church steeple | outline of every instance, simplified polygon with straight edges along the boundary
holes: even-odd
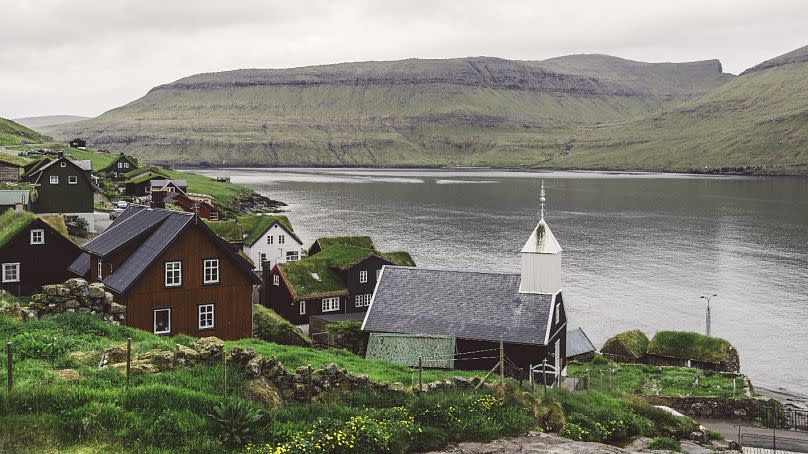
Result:
[[[539,200],[540,201],[539,222],[527,241],[521,251],[521,274],[520,293],[556,293],[561,290],[561,255],[562,249],[546,222],[544,218],[546,197],[543,180]]]

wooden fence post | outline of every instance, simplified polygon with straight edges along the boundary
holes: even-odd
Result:
[[[223,367],[223,394],[226,398],[227,394],[227,368],[226,353],[223,347],[223,357],[222,361]]]
[[[419,373],[418,375],[419,393],[423,393],[423,363],[422,356],[419,355],[418,361]]]
[[[544,358],[542,364],[542,369],[543,383],[544,393],[546,394],[547,387],[546,374],[546,366],[547,362],[546,358]]]
[[[499,347],[499,355],[500,359],[499,360],[499,364],[500,380],[501,384],[504,384],[504,345],[502,336],[500,336]]]
[[[132,341],[131,337],[127,339],[127,349],[126,372],[126,389],[128,390],[130,386],[131,368],[131,353]]]
[[[533,371],[533,367],[532,362],[529,366],[528,372],[529,376],[529,382],[531,390],[531,393],[534,389],[534,384]]]
[[[12,342],[8,341],[7,344],[7,392],[10,397],[12,391],[13,385],[13,349]]]
[[[307,402],[311,402],[312,400],[312,369],[311,364],[307,365],[306,384],[306,398]]]

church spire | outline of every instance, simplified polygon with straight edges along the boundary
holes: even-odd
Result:
[[[545,203],[546,199],[545,195],[544,180],[542,180],[540,194],[540,202],[541,206],[540,215],[540,220],[544,219],[545,207]]]
[[[522,270],[521,274],[520,293],[557,293],[561,287],[561,257],[562,249],[544,218],[545,214],[546,191],[542,180],[539,199],[540,205],[538,224],[528,239],[521,251]]]

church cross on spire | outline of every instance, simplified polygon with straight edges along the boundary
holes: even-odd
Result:
[[[544,205],[546,200],[545,195],[544,181],[542,180],[540,195],[541,208],[540,213],[540,220],[544,218],[545,209]]]

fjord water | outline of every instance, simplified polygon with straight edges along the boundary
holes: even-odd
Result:
[[[698,296],[718,294],[712,301],[712,334],[730,340],[740,351],[742,368],[756,384],[808,393],[808,178],[785,178],[567,172],[523,172],[462,170],[222,169],[198,171],[210,175],[232,176],[232,181],[289,204],[289,217],[307,247],[317,236],[362,234],[371,235],[381,250],[409,250],[419,266],[480,270],[519,272],[519,251],[537,222],[539,184],[543,178],[547,191],[546,219],[564,249],[562,282],[571,326],[581,325],[598,347],[612,334],[637,327],[650,335],[659,330],[688,330],[705,332],[705,301]]]

